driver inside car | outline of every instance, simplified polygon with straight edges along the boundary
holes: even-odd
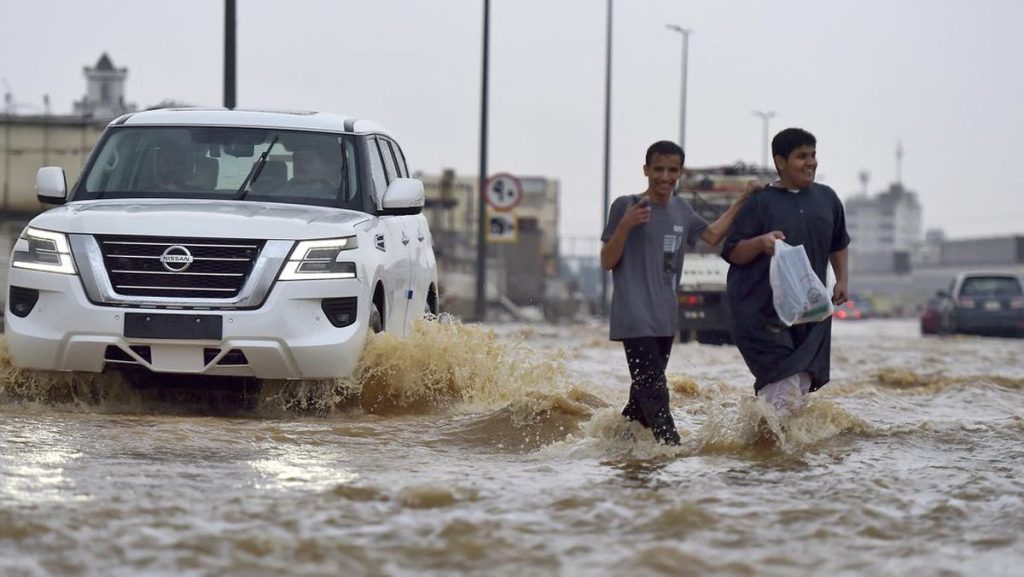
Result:
[[[300,148],[294,151],[292,159],[293,176],[284,187],[287,192],[305,196],[329,197],[337,195],[340,178],[340,151],[323,146],[312,148]]]

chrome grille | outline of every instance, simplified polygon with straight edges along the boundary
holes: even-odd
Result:
[[[263,240],[124,236],[96,236],[113,291],[121,295],[207,299],[228,299],[238,295],[250,274],[264,244]],[[160,260],[166,250],[173,246],[184,247],[192,256],[192,263],[181,271],[168,270]]]

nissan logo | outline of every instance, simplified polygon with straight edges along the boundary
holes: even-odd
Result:
[[[160,262],[166,270],[177,273],[185,271],[193,263],[194,259],[192,255],[188,249],[179,245],[174,245],[166,249],[159,258]]]

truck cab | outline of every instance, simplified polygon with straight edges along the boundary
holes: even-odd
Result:
[[[703,344],[733,344],[730,331],[731,317],[726,294],[726,284],[729,265],[720,255],[720,247],[701,243],[685,256],[677,294],[679,306],[679,333],[681,342],[697,341]],[[742,193],[748,181],[755,180],[766,182],[775,176],[774,172],[764,170],[753,166],[738,163],[733,165],[704,168],[687,169],[685,176],[680,182],[679,196],[691,204],[694,210],[709,223],[715,221]]]

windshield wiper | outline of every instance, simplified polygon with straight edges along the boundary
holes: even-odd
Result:
[[[235,197],[236,200],[241,200],[245,198],[249,191],[249,186],[257,180],[261,174],[264,166],[271,150],[280,136],[275,134],[269,145],[260,156],[240,186]]]

